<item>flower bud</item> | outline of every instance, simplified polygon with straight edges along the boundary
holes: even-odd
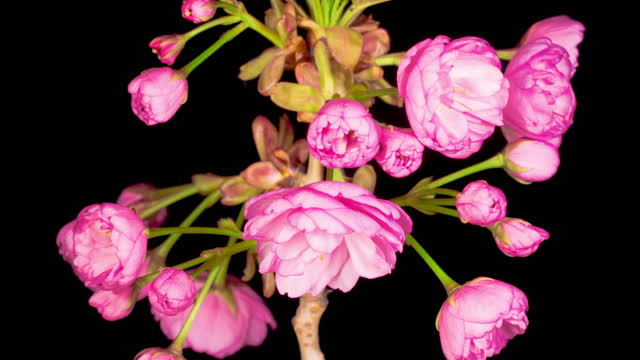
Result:
[[[555,147],[543,141],[529,140],[521,140],[508,144],[503,150],[503,154],[505,158],[505,163],[504,168],[508,174],[518,181],[523,183],[538,182],[547,180],[553,176],[557,171],[560,161],[559,153]]]
[[[208,21],[214,17],[217,7],[215,0],[184,0],[181,9],[183,17],[188,20],[196,24]]]
[[[143,350],[137,354],[134,358],[134,360],[186,360],[182,355],[172,350],[156,347],[148,348]]]
[[[153,191],[157,189],[154,185],[143,183],[138,183],[124,188],[119,196],[116,203],[123,206],[128,207],[133,210],[137,214],[139,214],[148,208],[151,204]],[[161,226],[167,218],[168,214],[167,208],[162,208],[149,217],[143,220],[145,226],[152,228]]]
[[[57,235],[56,239],[56,243],[58,247],[59,254],[62,256],[65,261],[71,263],[74,257],[73,244],[73,231],[75,220],[68,223],[60,229]]]
[[[394,177],[405,177],[416,171],[420,166],[422,162],[424,147],[416,137],[412,131],[408,130],[390,127],[392,128],[384,128],[381,133],[380,141],[381,149],[375,158],[385,172]]]
[[[180,313],[193,304],[196,294],[196,288],[195,283],[190,276],[185,271],[171,268],[167,268],[161,272],[159,276],[150,283],[148,294],[149,301],[153,309],[167,316],[172,316]]]
[[[149,126],[168,121],[187,100],[188,86],[186,78],[183,72],[166,67],[161,68],[152,68],[145,71],[131,81],[128,86],[128,91],[132,96],[131,104],[133,112],[144,122]]]
[[[184,48],[186,41],[184,36],[180,34],[172,34],[168,35],[164,35],[154,38],[149,44],[149,46],[158,57],[162,63],[170,66],[173,65],[177,57]]]
[[[470,182],[456,198],[456,208],[462,222],[482,226],[488,226],[492,225],[506,216],[507,201],[505,195],[499,188],[491,186],[484,180]]]
[[[537,250],[541,242],[549,238],[549,233],[543,229],[532,225],[528,222],[521,219],[507,217],[500,221],[490,228],[497,245],[502,252],[509,256],[520,257],[524,257],[528,256]]]
[[[376,124],[368,110],[357,101],[346,99],[335,99],[327,102],[320,110],[308,128],[307,139],[311,154],[318,159],[327,168],[349,168],[360,167],[373,159],[380,149],[379,141],[381,130],[378,124]]]

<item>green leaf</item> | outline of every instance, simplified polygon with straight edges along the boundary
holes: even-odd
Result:
[[[258,81],[258,91],[264,96],[268,95],[272,87],[280,80],[282,76],[284,71],[285,61],[286,57],[283,53],[279,53],[267,64],[265,68],[262,72]]]
[[[240,72],[238,77],[242,80],[246,81],[251,80],[256,78],[262,73],[265,68],[281,50],[276,47],[272,47],[265,50],[258,56],[254,58],[240,67]]]
[[[325,102],[321,94],[316,90],[310,86],[287,82],[281,82],[276,84],[271,88],[270,95],[272,101],[277,105],[287,110],[296,111],[317,112]]]
[[[335,60],[344,68],[348,70],[353,70],[359,61],[363,46],[363,40],[361,35],[354,30],[340,26],[334,26],[332,27],[326,28],[326,34],[328,46],[331,53]]]

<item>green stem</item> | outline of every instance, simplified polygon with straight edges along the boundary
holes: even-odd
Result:
[[[205,256],[200,256],[200,257],[189,260],[171,267],[172,268],[177,269],[184,270],[203,263],[209,260],[212,256],[212,254],[209,254]],[[162,271],[156,271],[156,272],[140,277],[136,281],[141,287],[154,280]]]
[[[226,280],[226,276],[230,262],[231,256],[227,256],[223,261],[221,265],[221,270],[218,275],[217,279],[215,280],[217,285],[224,287]],[[242,206],[240,211],[236,219],[235,225],[239,229],[241,229],[244,222],[244,213],[246,201]],[[238,237],[234,236],[230,236],[227,243],[227,247],[233,246],[236,242],[241,236]]]
[[[183,73],[187,76],[196,68],[203,62],[212,55],[225,44],[227,43],[237,36],[250,26],[244,22],[237,25],[223,34],[222,36],[207,49],[187,64],[181,69]]]
[[[358,92],[351,94],[351,98],[355,100],[361,100],[373,97],[393,95],[398,95],[398,91],[397,88],[385,88],[383,89],[376,89],[363,92]]]
[[[150,198],[153,200],[158,200],[167,196],[172,195],[178,192],[185,190],[195,185],[192,184],[183,184],[185,185],[180,185],[163,188],[160,188],[152,191]]]
[[[180,225],[181,228],[188,227],[208,208],[214,205],[221,197],[220,191],[216,190],[207,196],[183,221]],[[180,237],[182,233],[172,233],[155,251],[156,255],[165,258],[175,243]]]
[[[237,15],[243,20],[245,24],[246,24],[253,30],[257,32],[270,41],[276,46],[281,49],[284,49],[285,45],[283,41],[278,34],[270,29],[260,21],[247,12],[244,12]]]
[[[349,7],[342,17],[339,24],[342,26],[349,26],[357,17],[362,11],[371,6],[381,3],[386,2],[392,0],[371,0],[358,5],[353,5]]]
[[[344,177],[343,170],[339,168],[328,168],[328,179],[334,181],[346,182],[345,178]]]
[[[329,25],[332,26],[338,25],[339,22],[344,12],[345,7],[349,4],[349,0],[337,0],[334,4],[334,10],[332,13]],[[335,4],[340,4],[336,6],[335,5]]]
[[[196,187],[190,184],[186,185],[172,195],[160,199],[154,202],[153,205],[141,212],[139,216],[142,220],[152,215],[159,210],[177,202],[195,194],[198,192]]]
[[[422,202],[418,203],[413,203],[408,205],[420,211],[434,212],[454,217],[459,218],[459,214],[457,210],[441,206],[436,205],[432,205],[427,202]]]
[[[397,52],[395,53],[391,53],[383,55],[375,59],[374,60],[375,64],[379,65],[380,66],[398,66],[401,62],[403,57],[405,56],[406,52]]]
[[[308,0],[306,1],[310,11],[312,19],[317,23],[320,25],[325,26],[323,17],[322,6],[320,2],[320,0]]]
[[[451,206],[455,206],[456,202],[456,198],[436,198],[432,199],[426,199],[420,200],[424,203],[430,205],[436,205]]]
[[[502,153],[498,153],[498,154],[488,159],[481,162],[455,172],[431,182],[426,185],[425,189],[430,189],[437,188],[441,186],[461,178],[472,174],[480,171],[502,167],[504,164],[504,157]]]
[[[195,234],[218,235],[223,235],[228,236],[241,237],[243,233],[227,229],[223,229],[214,227],[164,227],[160,228],[152,229],[148,237],[148,238],[152,238],[162,236],[176,234]]]
[[[184,37],[186,41],[203,32],[219,25],[230,25],[238,22],[241,20],[237,16],[231,15],[229,16],[225,16],[205,23],[191,30],[184,34]]]
[[[515,54],[517,52],[518,48],[511,48],[513,49],[508,49],[498,50],[496,51],[499,58],[499,59],[506,60],[511,60]]]
[[[450,294],[458,288],[459,284],[446,274],[444,271],[427,252],[411,234],[407,234],[406,239],[406,243],[412,247],[422,258],[443,285],[448,294]]]

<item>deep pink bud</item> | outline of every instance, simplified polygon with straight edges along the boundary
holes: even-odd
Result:
[[[504,110],[505,125],[522,136],[534,139],[546,141],[564,134],[572,123],[576,105],[576,99],[570,81],[570,75],[573,69],[568,54],[565,49],[546,38],[539,38],[522,46],[516,53],[508,65],[505,74],[510,83],[508,103]]]
[[[527,31],[520,42],[521,46],[542,37],[548,38],[554,43],[561,46],[566,49],[570,57],[573,68],[571,75],[572,77],[578,65],[578,58],[579,52],[577,47],[583,40],[585,28],[583,24],[565,15],[561,15],[544,19],[533,24]]]
[[[560,161],[558,150],[554,146],[542,141],[530,140],[520,140],[509,144],[504,148],[503,153],[505,160],[504,168],[508,174],[517,180],[525,183],[545,181],[552,177],[557,171]]]
[[[484,40],[474,37],[465,37],[451,41],[447,36],[439,36],[432,40],[427,39],[417,44],[408,51],[398,68],[397,77],[399,95],[405,99],[405,107],[410,124],[418,139],[427,147],[453,158],[466,158],[480,149],[482,142],[492,134],[496,125],[503,125],[502,111],[507,102],[509,84],[502,74],[500,61],[494,49]]]
[[[196,284],[189,274],[182,270],[170,268],[167,268],[161,272],[159,276],[150,283],[148,297],[152,308],[158,312],[170,316],[175,315],[183,311],[194,303],[196,295]]]
[[[131,81],[128,86],[128,91],[132,96],[131,105],[134,113],[144,122],[149,126],[168,121],[187,100],[188,86],[186,78],[183,72],[166,67],[161,68],[152,68],[145,71]]]
[[[381,150],[375,158],[385,172],[395,177],[405,177],[414,172],[419,168],[422,162],[424,147],[416,137],[412,131],[392,127],[383,129],[380,138]]]
[[[474,225],[485,226],[489,226],[506,217],[507,201],[505,196],[501,189],[492,186],[483,180],[470,182],[456,198],[456,208],[462,222],[467,222]]]
[[[246,222],[243,238],[258,241],[257,250],[260,261],[259,272],[264,273],[275,272],[276,284],[281,295],[287,293],[289,297],[298,297],[307,293],[317,295],[327,286],[347,292],[353,288],[359,277],[376,278],[390,273],[395,266],[396,252],[402,252],[406,234],[411,231],[412,222],[409,216],[397,205],[388,201],[379,199],[362,187],[351,183],[331,181],[322,181],[296,188],[286,188],[265,193],[252,198],[246,204],[245,216]]]
[[[139,214],[145,210],[150,206],[152,201],[151,198],[152,194],[157,188],[153,185],[145,183],[136,183],[138,184],[131,185],[122,190],[118,198],[116,204],[131,208],[136,214]],[[168,214],[167,208],[163,208],[143,220],[145,226],[152,228],[161,226],[167,218]]]
[[[72,265],[76,274],[84,283],[88,287],[94,290],[114,290],[131,285],[135,280],[141,268],[144,264],[147,247],[147,234],[142,220],[130,209],[117,204],[104,203],[91,205],[83,209],[76,218],[73,230],[73,254]]]
[[[214,17],[217,7],[215,0],[184,0],[182,6],[182,15],[184,18],[197,24],[207,21]]]
[[[185,342],[185,348],[190,348],[198,352],[206,353],[217,358],[222,358],[232,355],[245,346],[260,346],[267,335],[268,325],[274,330],[277,325],[271,313],[260,296],[253,291],[249,286],[233,277],[227,276],[227,289],[220,289],[208,292],[193,322]],[[174,316],[167,316],[152,308],[151,310],[155,318],[160,324],[161,329],[168,338],[175,339],[190,312],[192,307],[190,307],[184,311]],[[197,288],[203,287],[200,278],[197,282]]]
[[[549,238],[549,233],[543,229],[532,225],[521,219],[507,217],[491,228],[496,243],[502,252],[509,256],[520,257],[524,257],[528,256],[537,250],[541,242]]]
[[[443,352],[447,360],[483,360],[499,353],[514,336],[524,333],[528,325],[528,319],[526,315],[528,308],[528,300],[526,296],[520,289],[501,281],[483,277],[479,277],[463,285],[450,295],[440,309],[436,322],[439,332]]]
[[[161,62],[169,66],[173,65],[177,57],[183,49],[186,43],[185,37],[181,34],[171,34],[169,35],[164,35],[154,38],[149,44],[149,46],[152,50],[157,55]]]
[[[152,348],[148,348],[143,350],[137,354],[134,358],[134,360],[187,360],[183,356],[179,354],[172,350],[167,349],[163,348],[156,347]]]
[[[379,139],[381,130],[379,126],[365,107],[357,101],[348,99],[337,99],[329,101],[321,108],[308,128],[307,139],[311,154],[318,159],[327,168],[352,168],[361,166],[373,159],[380,149]]]
[[[71,263],[74,257],[73,244],[73,229],[75,222],[75,220],[68,223],[60,229],[57,235],[56,239],[56,243],[58,247],[59,254],[62,256],[65,261]]]

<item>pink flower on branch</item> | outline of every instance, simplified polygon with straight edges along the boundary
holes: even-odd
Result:
[[[385,172],[394,177],[405,177],[416,171],[422,163],[424,147],[415,136],[412,131],[398,128],[383,128],[380,139],[381,149],[375,158]]]
[[[459,213],[461,221],[480,226],[488,226],[492,225],[506,216],[507,201],[503,192],[498,188],[492,186],[483,180],[470,182],[456,198],[456,208]]]
[[[215,0],[184,0],[181,9],[182,15],[185,19],[193,22],[197,24],[200,23],[205,22],[213,18],[217,9],[217,5]]]
[[[490,228],[492,232],[497,245],[502,252],[509,256],[518,257],[525,257],[530,255],[537,250],[541,242],[549,238],[549,233],[543,229],[532,225],[528,222],[521,219],[507,217]]]
[[[191,276],[182,270],[167,268],[161,272],[159,276],[150,283],[149,288],[148,297],[152,308],[156,311],[165,315],[172,316],[181,312],[193,304],[196,296],[196,285]]]
[[[505,157],[505,164],[504,168],[510,176],[520,182],[527,183],[544,181],[549,179],[554,176],[557,171],[560,161],[559,154],[557,148],[552,145],[542,141],[530,140],[520,140],[509,144],[502,150]]]
[[[410,49],[400,63],[397,74],[397,79],[399,95],[405,99],[405,107],[410,124],[418,139],[427,147],[453,158],[466,158],[480,149],[482,142],[492,134],[495,127],[503,124],[502,111],[507,102],[509,83],[503,76],[499,59],[494,49],[484,40],[474,37],[464,37],[451,41],[447,36],[437,36],[434,40],[426,39]]]
[[[482,360],[498,354],[514,336],[524,333],[528,325],[528,319],[526,315],[528,308],[528,300],[526,296],[520,289],[501,281],[483,277],[479,277],[463,285],[452,293],[443,304],[438,314],[436,324],[440,334],[440,339],[443,352],[447,360]]]
[[[132,96],[131,104],[133,112],[144,122],[149,126],[154,125],[168,121],[187,100],[188,87],[186,76],[181,71],[166,67],[161,68],[152,68],[145,71],[131,81],[128,86],[128,91]]]
[[[184,36],[180,34],[171,34],[169,35],[164,35],[154,38],[149,44],[149,46],[152,50],[157,55],[161,62],[169,66],[173,65],[177,57],[184,48],[186,41]]]
[[[276,190],[257,196],[247,202],[245,212],[246,222],[243,238],[256,240],[260,263],[259,272],[264,273],[275,272],[276,285],[280,293],[294,298],[306,294],[317,295],[327,286],[347,292],[353,288],[359,277],[376,278],[390,273],[395,265],[397,251],[401,253],[406,235],[412,229],[412,220],[397,204],[377,198],[367,190],[355,184],[331,181],[321,181],[301,187]]]
[[[186,360],[182,355],[175,352],[171,350],[157,347],[152,348],[148,348],[143,350],[137,354],[134,358],[134,360]]]

